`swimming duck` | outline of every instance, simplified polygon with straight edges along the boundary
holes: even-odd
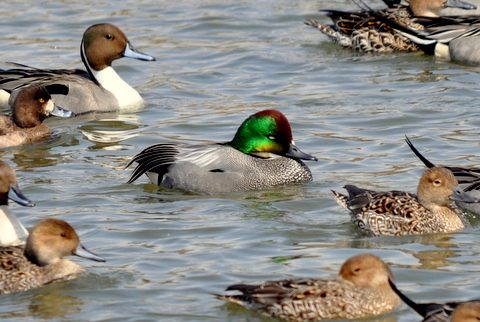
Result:
[[[415,51],[418,49],[417,45],[409,39],[392,28],[381,19],[378,16],[394,21],[402,25],[408,26],[412,29],[424,29],[423,25],[418,23],[416,17],[438,17],[438,12],[448,7],[453,7],[468,10],[475,10],[476,6],[457,0],[410,0],[409,4],[401,4],[400,1],[393,1],[383,0],[389,7],[388,9],[378,10],[371,10],[369,7],[362,11],[352,12],[348,12],[333,10],[323,10],[333,21],[333,25],[323,24],[313,20],[307,20],[305,24],[316,28],[336,44],[365,52]]]
[[[348,192],[348,197],[332,190],[338,204],[350,211],[351,219],[361,230],[376,236],[391,236],[436,233],[444,233],[458,231],[470,225],[461,210],[455,205],[454,200],[466,202],[479,202],[480,200],[469,196],[461,190],[452,172],[446,168],[440,167],[432,167],[423,174],[417,187],[417,195],[401,191],[378,192],[359,188],[353,185],[348,185],[344,187]]]
[[[92,25],[85,31],[80,48],[81,56],[87,70],[71,69],[39,69],[21,65],[17,65],[22,68],[6,70],[0,70],[0,89],[4,89],[3,98],[3,105],[7,106],[8,93],[16,90],[26,84],[41,84],[45,86],[56,84],[66,85],[69,89],[68,95],[53,95],[57,104],[67,107],[77,114],[82,114],[94,112],[110,112],[140,106],[143,101],[139,93],[119,77],[111,65],[114,60],[124,57],[128,57],[146,61],[156,61],[153,57],[138,51],[132,46],[124,33],[116,26],[106,23]]]
[[[338,278],[333,280],[319,279],[302,279],[271,281],[258,285],[237,284],[228,287],[226,291],[238,291],[242,293],[238,295],[216,295],[217,298],[254,310],[289,321],[312,321],[336,319],[358,319],[368,316],[373,316],[387,313],[401,305],[401,300],[393,291],[389,284],[389,280],[393,280],[393,276],[389,267],[378,257],[369,253],[364,253],[350,258],[342,265]]]
[[[177,188],[203,194],[217,194],[243,190],[260,189],[286,184],[299,183],[304,183],[312,180],[312,175],[308,167],[301,160],[317,160],[316,158],[301,151],[294,144],[290,125],[286,117],[280,112],[276,110],[264,110],[252,115],[244,121],[237,131],[232,141],[226,143],[200,144],[163,143],[150,146],[132,158],[127,167],[134,162],[138,163],[127,183],[134,181],[145,172],[154,184],[169,188]]]
[[[28,235],[28,232],[18,219],[11,211],[8,206],[8,199],[12,200],[23,206],[32,207],[36,205],[23,194],[18,185],[14,170],[6,163],[0,160],[0,246],[10,246],[24,243]]]
[[[480,168],[472,168],[450,167],[444,167],[451,171],[459,183],[459,187],[468,195],[474,198],[480,198]],[[456,203],[459,207],[466,209],[476,214],[480,215],[480,204],[476,203],[462,202],[461,200],[457,200]],[[408,145],[411,149],[424,164],[430,169],[436,166],[423,156],[414,146],[410,140],[406,136],[406,141]]]
[[[105,262],[105,260],[97,255],[87,250],[80,242],[77,234],[73,228],[63,220],[53,219],[46,219],[35,225],[27,239],[25,248],[19,246],[3,247],[0,248],[0,293],[3,294],[12,292],[29,290],[56,281],[66,280],[74,278],[77,274],[85,271],[82,267],[71,261],[61,258],[68,255],[73,255],[101,262]]]
[[[391,287],[400,298],[409,306],[424,318],[423,322],[472,322],[480,320],[480,300],[476,300],[460,302],[451,302],[442,304],[436,303],[415,303],[401,292],[398,289],[394,283],[390,282]]]
[[[43,85],[32,85],[24,88],[11,95],[12,102],[12,115],[6,115],[0,116],[0,148],[2,148],[19,145],[39,140],[48,136],[51,132],[50,128],[46,125],[41,123],[48,117],[53,116],[68,118],[76,114],[72,112],[61,108],[54,103],[50,94]],[[63,86],[64,91],[68,91],[67,87]]]

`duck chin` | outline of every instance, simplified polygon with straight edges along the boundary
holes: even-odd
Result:
[[[271,158],[278,158],[282,156],[273,153],[267,152],[253,152],[255,153],[250,153],[251,155],[266,159]]]

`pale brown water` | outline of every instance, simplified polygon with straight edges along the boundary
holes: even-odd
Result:
[[[81,67],[79,44],[83,32],[90,24],[107,21],[122,27],[135,47],[158,58],[155,63],[124,59],[115,63],[118,73],[141,92],[148,105],[137,113],[48,121],[57,134],[53,138],[31,145],[0,151],[0,157],[15,166],[22,189],[38,206],[28,209],[12,204],[12,209],[27,227],[46,217],[66,219],[78,230],[85,245],[107,259],[105,264],[73,259],[88,269],[86,276],[69,283],[55,284],[33,291],[0,297],[0,318],[4,320],[28,319],[154,321],[259,321],[265,318],[245,310],[237,310],[215,299],[210,293],[221,293],[228,284],[307,276],[327,277],[335,274],[346,258],[365,251],[374,252],[391,265],[399,287],[417,301],[465,300],[479,297],[480,258],[478,225],[456,234],[394,238],[371,238],[357,233],[344,210],[336,204],[330,191],[349,183],[377,189],[399,189],[414,191],[424,168],[403,141],[405,133],[436,164],[475,166],[479,163],[479,114],[478,109],[479,69],[416,54],[362,55],[330,45],[319,32],[302,24],[306,17],[328,20],[316,11],[323,8],[355,9],[350,1],[286,1],[268,0],[235,2],[209,1],[86,1],[43,2],[4,1],[0,17],[1,61],[13,61],[34,66],[54,68]],[[149,145],[164,141],[205,142],[229,140],[245,117],[267,107],[280,109],[290,119],[298,147],[320,159],[309,163],[315,178],[309,185],[208,197],[157,189],[144,178],[131,185],[125,183],[132,169],[123,169],[130,157]],[[419,321],[418,316],[405,307],[375,321]]]

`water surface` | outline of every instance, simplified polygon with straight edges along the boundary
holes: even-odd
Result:
[[[38,206],[28,209],[12,204],[13,210],[28,228],[47,217],[66,219],[80,234],[85,245],[107,259],[107,264],[73,259],[88,269],[88,274],[73,282],[50,285],[33,291],[1,296],[0,318],[4,320],[54,318],[76,320],[264,321],[263,316],[219,302],[210,294],[222,292],[228,284],[307,276],[329,277],[336,274],[342,263],[350,256],[367,251],[375,253],[391,265],[399,287],[417,301],[465,300],[478,297],[480,263],[478,221],[472,219],[474,227],[455,234],[393,238],[373,238],[358,233],[349,221],[349,216],[335,202],[330,191],[349,183],[376,189],[401,189],[414,192],[424,167],[403,141],[406,133],[433,163],[475,167],[478,163],[479,115],[477,105],[479,69],[412,53],[375,55],[355,53],[330,44],[319,32],[302,24],[306,17],[329,21],[316,10],[324,8],[355,9],[351,1],[319,1],[267,0],[232,2],[187,0],[179,1],[39,1],[33,6],[22,1],[6,0],[0,15],[1,62],[13,61],[34,66],[51,68],[82,67],[78,48],[84,30],[93,23],[108,22],[121,26],[135,47],[158,58],[155,63],[124,59],[115,62],[116,71],[139,91],[146,100],[145,108],[130,114],[111,114],[47,121],[57,134],[40,142],[0,151],[0,157],[15,166],[21,188]],[[160,142],[206,142],[230,140],[241,122],[250,115],[265,108],[278,108],[290,119],[298,148],[319,158],[319,162],[309,162],[315,181],[305,185],[218,196],[201,196],[155,187],[145,177],[132,184],[126,184],[132,169],[123,169],[130,158],[147,146]],[[393,313],[371,321],[408,321],[420,319],[405,306]]]

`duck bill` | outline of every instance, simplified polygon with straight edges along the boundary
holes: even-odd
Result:
[[[105,262],[107,261],[103,258],[90,251],[87,249],[80,243],[76,249],[73,252],[74,255],[84,258],[89,259],[100,262]]]
[[[458,8],[466,10],[474,10],[478,8],[474,5],[463,1],[457,0],[447,0],[444,5],[446,7]]]
[[[289,149],[286,154],[288,157],[296,159],[309,160],[318,161],[318,159],[302,151],[297,147],[296,146],[293,141],[292,142],[289,147]]]
[[[69,110],[64,109],[55,104],[54,103],[54,108],[50,113],[51,116],[55,116],[63,118],[68,118],[76,115],[75,113]]]
[[[17,184],[10,184],[10,189],[8,193],[8,198],[14,201],[23,206],[32,207],[36,205],[22,193]]]
[[[464,192],[459,186],[453,188],[453,192],[451,196],[449,198],[452,200],[467,203],[480,203],[480,199],[478,199],[472,196],[466,192]]]
[[[128,42],[127,41],[127,45],[125,51],[124,51],[122,56],[145,61],[156,61],[156,59],[154,57],[138,51]]]

